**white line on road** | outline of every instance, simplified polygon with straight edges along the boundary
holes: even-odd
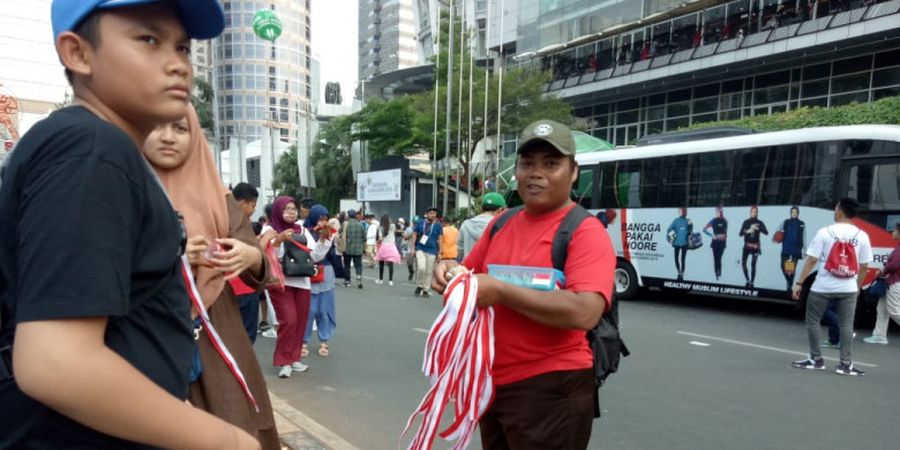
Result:
[[[801,356],[808,356],[808,353],[757,344],[718,337],[705,335],[683,331],[677,331],[677,334],[732,344],[747,347],[777,352],[787,354]],[[854,365],[865,367],[874,368],[879,366],[876,364],[866,363],[857,361],[853,361]],[[838,358],[823,356],[824,359],[834,362],[839,362]]]
[[[690,341],[689,344],[702,347],[709,347],[711,344],[703,342],[697,341]]]
[[[420,333],[428,334],[429,332],[430,331],[425,329],[419,328],[413,328],[413,331],[422,332]]]

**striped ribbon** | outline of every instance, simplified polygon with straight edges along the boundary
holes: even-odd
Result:
[[[188,288],[188,294],[194,307],[198,312],[199,316],[213,347],[220,356],[234,376],[242,388],[246,396],[257,412],[259,412],[259,408],[255,399],[236,361],[225,345],[222,339],[217,332],[212,324],[195,282],[188,259],[186,255],[182,255],[182,273],[185,284]]]
[[[419,415],[423,416],[418,430],[408,449],[431,449],[436,436],[455,442],[452,449],[465,449],[470,442],[479,420],[494,399],[494,388],[492,378],[492,367],[494,356],[493,307],[476,308],[477,296],[477,278],[466,271],[452,279],[444,293],[445,306],[433,324],[427,339],[424,354],[423,373],[430,378],[431,387],[417,408],[410,417],[401,436],[401,442]],[[438,433],[442,416],[449,402],[454,403],[453,421],[445,430]]]

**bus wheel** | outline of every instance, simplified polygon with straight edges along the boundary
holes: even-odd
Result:
[[[638,285],[636,273],[630,263],[622,260],[618,260],[616,266],[614,278],[616,292],[617,298],[625,300],[633,298],[637,291]]]

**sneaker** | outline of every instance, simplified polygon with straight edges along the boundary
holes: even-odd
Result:
[[[282,366],[278,373],[278,377],[281,378],[290,378],[292,371],[292,367],[290,366]]]
[[[389,286],[393,286],[393,284],[394,286],[393,281],[389,281],[388,284]]]
[[[380,279],[376,279],[375,282],[375,284],[380,285],[384,284],[383,280]]]
[[[351,287],[351,283],[349,281],[345,281],[343,284],[344,287]]]
[[[270,329],[271,325],[267,322],[265,321],[261,321],[258,326],[258,328],[259,332],[263,332],[269,329]]]
[[[890,342],[888,340],[885,336],[881,336],[873,335],[872,336],[862,339],[864,343],[875,344],[879,344],[886,345]]]
[[[820,345],[820,347],[825,348],[830,348],[839,349],[841,344],[837,343],[832,343],[827,340],[824,340]]]
[[[360,282],[357,287],[360,289],[363,289],[363,284]]]
[[[825,361],[821,359],[817,360],[809,359],[795,361],[791,363],[792,367],[803,369],[820,370],[826,370]]]
[[[306,372],[309,368],[309,366],[300,362],[295,362],[290,365],[285,367],[289,367],[292,371],[297,372]]]
[[[852,363],[848,364],[840,363],[836,369],[835,368],[835,373],[842,375],[849,376],[864,376],[865,372],[861,370],[855,368]]]
[[[266,330],[261,333],[262,336],[268,338],[277,338],[277,332],[275,329],[271,328],[267,330]]]
[[[421,296],[424,297],[430,297],[431,295],[428,290],[424,289],[421,292]]]
[[[412,281],[413,279],[413,274],[409,274],[408,279],[408,281]]]
[[[414,295],[415,297],[419,297],[422,290],[420,290],[422,289],[417,287],[415,290]]]

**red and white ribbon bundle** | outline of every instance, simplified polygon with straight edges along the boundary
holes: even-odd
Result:
[[[213,347],[223,360],[240,385],[248,399],[258,413],[260,411],[254,396],[250,390],[245,378],[233,356],[227,348],[211,322],[204,304],[202,300],[194,279],[187,256],[182,254],[182,273],[188,293],[194,307],[198,312],[199,316]]]
[[[476,308],[478,283],[475,276],[467,272],[455,277],[449,284],[444,294],[445,306],[433,324],[428,336],[424,354],[423,373],[430,378],[432,386],[408,421],[401,438],[408,432],[417,416],[423,415],[422,422],[408,449],[431,449],[437,434],[447,441],[456,441],[452,449],[465,449],[471,440],[478,421],[493,401],[494,391],[492,376],[492,367],[494,356],[493,307]],[[449,402],[454,402],[454,419],[451,425],[438,434],[442,415]]]

